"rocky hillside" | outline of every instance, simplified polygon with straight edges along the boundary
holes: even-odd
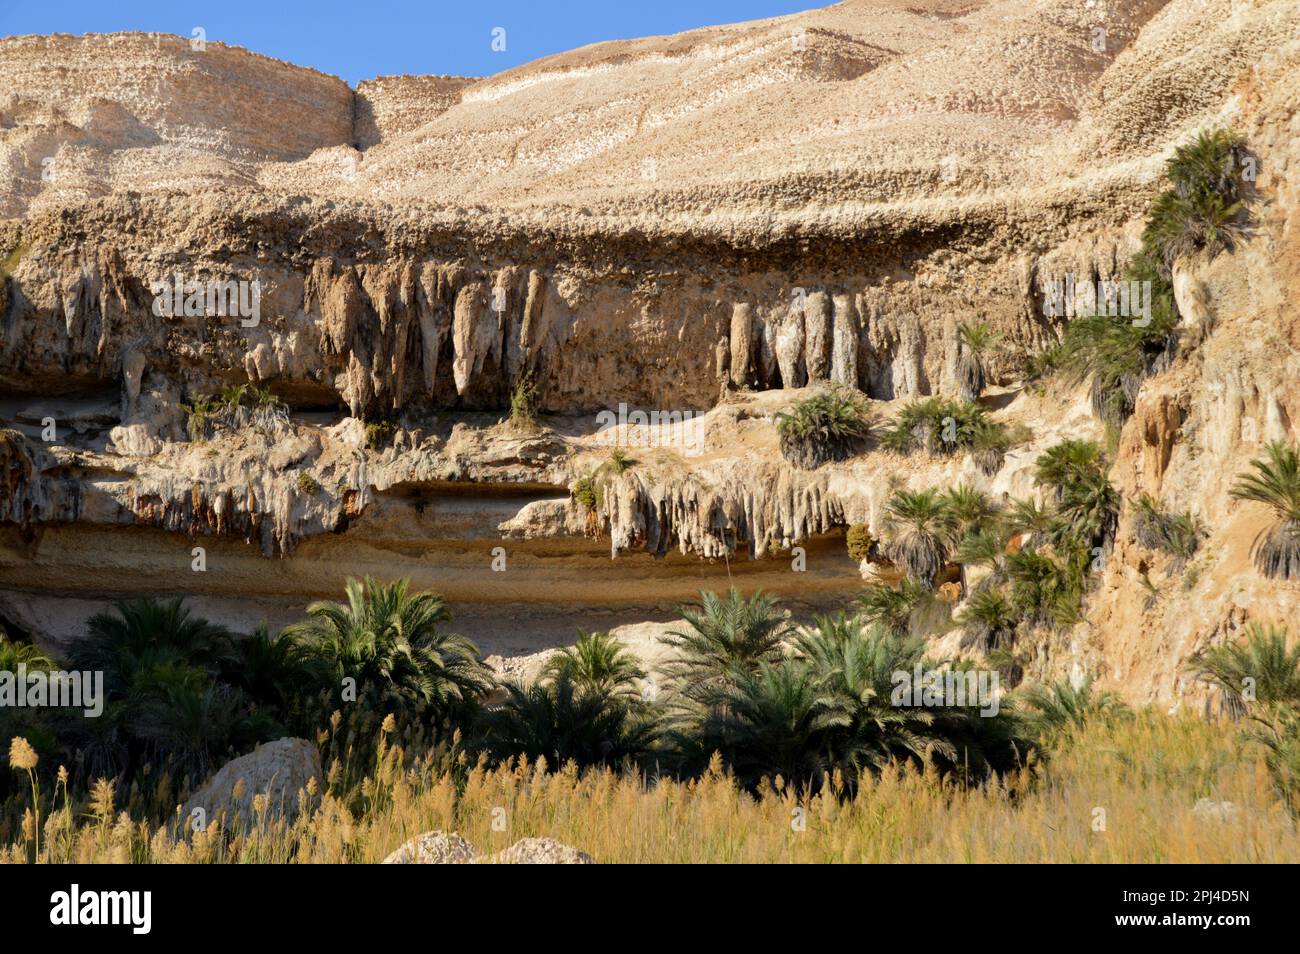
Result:
[[[1107,440],[1083,386],[1027,381],[1032,357],[1060,338],[1067,319],[1048,305],[1054,282],[1116,279],[1134,251],[1171,153],[1206,128],[1241,134],[1258,162],[1251,236],[1231,252],[1178,264],[1178,311],[1196,341],[1144,384],[1114,445],[1111,480],[1129,502],[1145,493],[1199,516],[1208,534],[1190,568],[1138,546],[1128,506],[1080,621],[1035,644],[1034,672],[1094,674],[1136,701],[1200,701],[1181,666],[1200,647],[1234,637],[1247,621],[1288,621],[1300,606],[1300,587],[1259,575],[1249,552],[1270,511],[1227,492],[1267,440],[1297,441],[1300,248],[1300,5],[1293,0],[853,0],[796,16],[583,48],[484,79],[386,76],[358,86],[221,44],[155,35],[16,37],[0,44],[0,604],[5,627],[55,642],[75,638],[86,614],[123,593],[188,593],[204,613],[237,626],[286,621],[310,599],[338,594],[344,575],[408,576],[447,595],[465,629],[493,652],[521,653],[571,640],[573,630],[661,620],[701,587],[762,586],[804,611],[845,605],[863,583],[842,536],[855,523],[881,535],[884,503],[895,488],[976,484],[997,498],[1034,495],[1034,460],[1064,437]],[[960,323],[979,320],[998,333],[985,407],[1020,438],[991,474],[966,457],[918,460],[879,449],[806,471],[780,455],[774,417],[802,395],[834,383],[860,389],[884,420],[913,398],[958,392]],[[608,419],[622,407],[676,415],[618,436],[636,466],[610,474]],[[209,281],[244,283],[246,307],[214,308],[201,291]],[[535,388],[536,427],[502,425],[513,397]],[[188,307],[158,307],[177,280]],[[571,491],[594,472],[602,476],[590,500]]]

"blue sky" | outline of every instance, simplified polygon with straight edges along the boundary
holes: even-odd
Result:
[[[351,83],[378,75],[410,73],[482,76],[544,56],[598,41],[674,33],[691,28],[775,16],[826,5],[832,0],[530,0],[400,0],[396,2],[267,0],[194,3],[159,0],[0,0],[0,34],[113,32],[127,30],[166,32],[189,36],[194,27],[202,27],[208,37],[340,76]],[[505,51],[492,51],[492,30],[505,28]]]

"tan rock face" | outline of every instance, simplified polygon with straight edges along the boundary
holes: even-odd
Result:
[[[1132,542],[1127,521],[1080,630],[1045,649],[1041,673],[1092,672],[1138,699],[1174,703],[1191,693],[1181,663],[1210,640],[1233,638],[1247,619],[1290,619],[1296,593],[1253,573],[1249,545],[1268,515],[1229,498],[1230,483],[1267,439],[1296,440],[1298,220],[1296,0],[1051,0],[1045,3],[857,0],[785,18],[586,48],[480,80],[387,76],[359,86],[212,42],[142,35],[0,39],[0,365],[0,616],[71,639],[93,602],[132,592],[192,592],[217,618],[293,610],[312,597],[335,595],[346,572],[401,576],[481,607],[519,604],[513,623],[484,623],[493,641],[538,606],[624,607],[658,620],[699,587],[760,586],[815,608],[846,604],[860,580],[838,537],[846,523],[878,524],[891,489],[975,482],[996,495],[1032,493],[1033,458],[1061,437],[1104,437],[1075,393],[1034,394],[1017,388],[1027,354],[1058,338],[1064,319],[1043,305],[1054,283],[1114,279],[1134,248],[1169,151],[1200,127],[1233,125],[1260,157],[1256,233],[1230,256],[1178,263],[1174,288],[1189,336],[1174,367],[1146,383],[1119,441],[1112,479],[1127,497],[1149,492],[1202,518],[1209,534],[1195,563],[1176,572]],[[989,365],[994,415],[1033,432],[990,479],[965,461],[917,461],[875,452],[807,474],[779,459],[772,421],[807,385],[858,387],[886,417],[909,397],[954,392],[958,322],[987,320],[1002,337]],[[289,421],[188,439],[195,400],[244,383],[269,387],[288,405]],[[259,315],[158,312],[157,283],[256,282]],[[698,446],[652,424],[613,445],[599,438],[600,413],[706,411]],[[496,425],[525,381],[535,385],[544,430],[521,434]],[[599,473],[603,492],[594,511],[577,505],[567,488]],[[205,545],[220,572],[190,573],[192,546]],[[606,462],[618,445],[639,464],[611,478]],[[484,569],[498,544],[510,551],[508,572]],[[794,546],[806,549],[807,572],[793,570]]]

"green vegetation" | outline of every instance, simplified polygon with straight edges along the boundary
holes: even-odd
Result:
[[[992,420],[986,409],[977,403],[956,401],[935,396],[909,403],[902,408],[894,422],[883,430],[879,442],[885,449],[902,454],[922,452],[934,457],[949,456],[962,452],[972,453],[984,473],[992,475],[1000,468],[1006,452],[1012,445],[1013,439],[1006,429]]]
[[[934,598],[930,592],[911,579],[904,579],[897,588],[878,583],[867,586],[857,600],[861,618],[868,623],[882,626],[887,631],[899,636],[906,636],[913,630],[913,618],[920,615],[917,611]]]
[[[885,551],[890,560],[904,570],[910,580],[925,590],[933,589],[935,576],[947,561],[956,542],[959,525],[943,496],[932,489],[918,492],[896,491],[886,507],[885,517],[890,536],[886,543]]]
[[[999,337],[986,322],[961,323],[958,330],[959,341],[958,374],[959,395],[964,402],[974,402],[980,397],[987,384],[987,374],[983,358],[996,344]]]
[[[1273,509],[1278,520],[1255,541],[1253,552],[1257,568],[1266,576],[1287,579],[1300,579],[1300,462],[1295,449],[1277,442],[1266,445],[1264,458],[1251,461],[1252,472],[1240,476],[1230,492],[1233,497],[1262,503]]]
[[[212,435],[214,426],[217,420],[217,415],[221,408],[220,403],[200,395],[195,395],[189,403],[182,403],[181,407],[186,419],[186,430],[191,441],[200,441],[209,439]]]
[[[367,449],[374,451],[383,450],[393,439],[397,430],[397,422],[390,418],[382,418],[365,424],[365,441]]]
[[[603,466],[611,472],[615,474],[622,474],[630,468],[635,465],[636,461],[628,457],[627,453],[622,449],[616,449],[610,452],[609,458]]]
[[[603,495],[595,477],[588,476],[577,479],[571,487],[571,493],[575,501],[589,513],[595,513],[601,504]]]
[[[849,556],[857,562],[867,559],[871,553],[874,542],[868,526],[864,524],[854,524],[849,527],[846,533],[846,545]]]
[[[579,694],[612,695],[636,694],[636,683],[646,675],[633,654],[629,652],[624,644],[607,632],[587,633],[579,629],[579,637],[574,647],[561,649],[548,660],[543,670],[543,680],[557,681],[563,678],[569,679]]]
[[[1262,747],[1265,753],[1265,764],[1276,792],[1294,815],[1300,815],[1300,643],[1288,649],[1288,632],[1284,627],[1250,624],[1242,642],[1210,647],[1192,659],[1187,667],[1194,675],[1218,688],[1229,712],[1239,717],[1246,714],[1250,720],[1249,739]]]
[[[777,414],[776,424],[781,452],[787,460],[799,467],[812,470],[829,461],[844,460],[860,452],[874,436],[875,420],[864,397],[850,389],[837,386],[827,391],[799,401],[788,410]]]
[[[657,718],[621,695],[581,691],[567,670],[554,679],[529,686],[506,685],[507,701],[485,713],[476,734],[476,749],[495,762],[522,760],[557,768],[569,763],[581,769],[597,766],[630,767],[647,760],[662,731]]]
[[[1249,189],[1243,173],[1248,157],[1244,139],[1224,130],[1202,131],[1194,141],[1178,148],[1165,169],[1173,188],[1161,194],[1153,205],[1143,237],[1143,252],[1152,256],[1167,276],[1177,259],[1202,251],[1211,256],[1229,249],[1245,234],[1248,224],[1244,203]]]
[[[1025,691],[1021,701],[1022,717],[1031,730],[1040,738],[1053,738],[1084,729],[1090,722],[1114,718],[1127,712],[1115,695],[1108,692],[1095,692],[1091,681],[1085,681],[1076,686],[1063,680],[1054,683],[1035,686]]]
[[[1194,658],[1188,667],[1197,677],[1216,686],[1244,710],[1251,705],[1300,707],[1300,643],[1288,650],[1286,628],[1251,624],[1247,629],[1245,641],[1208,648]]]
[[[368,578],[347,580],[345,604],[323,601],[308,605],[309,620],[286,628],[281,636],[294,644],[301,669],[315,687],[343,687],[349,678],[365,708],[397,714],[409,719],[426,718],[439,725],[450,725],[476,706],[476,700],[491,684],[472,641],[447,633],[442,625],[451,619],[443,600],[430,592],[409,594],[407,580],[384,584]]]
[[[1206,532],[1200,521],[1189,512],[1175,513],[1165,511],[1158,499],[1143,493],[1134,504],[1134,533],[1138,544],[1148,549],[1164,552],[1174,558],[1174,568],[1180,567],[1194,556]]]
[[[133,601],[92,619],[78,664],[101,666],[111,687],[108,713],[83,738],[48,710],[32,710],[46,727],[21,727],[8,739],[9,771],[0,775],[0,842],[5,860],[356,861],[380,858],[416,830],[455,829],[490,847],[490,806],[513,806],[511,839],[531,832],[565,838],[605,860],[665,851],[721,860],[729,838],[775,859],[802,848],[902,858],[879,842],[879,825],[904,826],[910,858],[920,845],[942,858],[960,836],[981,856],[1057,858],[1024,848],[1048,837],[1036,835],[1011,851],[1005,837],[981,836],[992,824],[1021,831],[1075,803],[1085,819],[1100,784],[1113,798],[1115,826],[1141,821],[1124,850],[1135,851],[1160,830],[1158,860],[1238,857],[1240,834],[1198,830],[1194,844],[1179,839],[1192,803],[1208,790],[1256,814],[1265,829],[1250,850],[1257,861],[1295,837],[1293,822],[1267,809],[1277,801],[1297,811],[1300,648],[1287,650],[1284,630],[1253,627],[1242,645],[1208,650],[1195,670],[1239,700],[1250,716],[1246,728],[1130,712],[1089,684],[1048,683],[1006,695],[996,715],[970,704],[920,705],[899,696],[899,675],[921,670],[974,678],[966,664],[926,655],[924,640],[856,616],[825,616],[797,630],[770,597],[703,594],[699,606],[682,608],[688,627],[668,638],[678,654],[661,699],[634,691],[641,669],[608,633],[581,634],[577,646],[555,657],[534,686],[504,686],[504,702],[482,706],[493,684],[470,644],[444,632],[448,612],[438,597],[397,584],[351,581],[345,603],[314,603],[308,619],[273,638],[265,628],[240,638],[191,615],[179,601]],[[318,739],[329,770],[301,795],[307,810],[298,823],[237,821],[190,836],[164,831],[193,785],[221,759],[288,732]],[[968,604],[972,623],[987,626],[986,644],[1003,642],[1008,615],[993,588],[985,602]],[[786,830],[795,805],[815,814],[820,838],[767,841],[767,829]],[[0,669],[54,662],[28,646],[0,639]],[[1071,857],[1099,857],[1111,840],[1081,839]],[[988,654],[1003,673],[1024,663],[1004,648]],[[935,818],[944,819],[942,838],[926,840]],[[703,849],[680,836],[685,830],[710,843]],[[639,834],[629,849],[627,818]],[[931,599],[911,584],[912,598]]]
[[[300,493],[306,496],[314,496],[320,489],[318,484],[311,474],[304,470],[299,470],[297,478],[297,486]]]
[[[996,649],[1009,649],[1013,644],[1019,616],[1003,592],[994,587],[974,593],[968,600],[956,619],[964,628],[962,643],[963,648],[977,647],[987,654]]]
[[[1148,319],[1136,320],[1131,316],[1100,315],[1080,318],[1067,324],[1059,353],[1051,361],[1068,382],[1079,383],[1091,379],[1093,413],[1112,427],[1119,427],[1131,415],[1143,378],[1167,368],[1178,347],[1178,315],[1172,288],[1172,271],[1175,260],[1201,251],[1210,256],[1231,248],[1247,229],[1246,186],[1241,171],[1246,154],[1243,140],[1223,131],[1202,133],[1194,142],[1178,148],[1165,169],[1171,185],[1153,204],[1139,250],[1120,277],[1125,282],[1151,282],[1151,311]]]
[[[211,439],[218,426],[231,431],[238,431],[250,426],[258,433],[272,438],[289,420],[289,407],[273,393],[269,387],[257,388],[245,383],[225,387],[215,396],[195,395],[188,404],[182,403],[181,407],[186,416],[187,432],[192,441]]]
[[[521,378],[511,393],[510,408],[508,423],[515,430],[521,432],[530,432],[536,429],[538,425],[537,388],[534,376],[530,373]]]

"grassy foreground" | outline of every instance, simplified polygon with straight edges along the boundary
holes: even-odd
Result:
[[[448,773],[425,765],[399,769],[400,749],[386,750],[372,773],[348,791],[299,795],[313,807],[291,826],[267,821],[220,838],[214,828],[181,841],[120,814],[77,820],[57,813],[42,825],[41,862],[376,862],[417,833],[435,829],[458,831],[483,852],[498,850],[525,836],[548,836],[587,851],[599,862],[1300,862],[1300,835],[1272,785],[1259,749],[1231,724],[1144,712],[1133,717],[1095,721],[1055,744],[1051,757],[997,783],[965,789],[905,768],[866,778],[853,799],[838,798],[827,788],[801,805],[790,791],[763,790],[757,798],[740,790],[722,771],[712,771],[691,782],[642,783],[635,776],[602,769],[540,773],[533,767],[466,768]],[[30,838],[0,853],[0,858],[17,863],[31,858]],[[1215,811],[1192,811],[1200,798],[1233,804]]]

